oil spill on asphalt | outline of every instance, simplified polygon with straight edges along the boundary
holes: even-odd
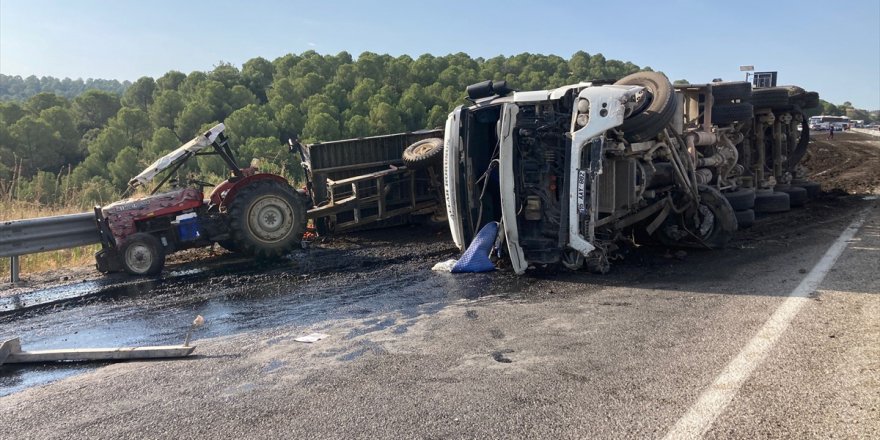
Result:
[[[519,282],[515,277],[498,274],[470,274],[456,275],[432,272],[422,249],[383,249],[391,256],[389,264],[361,264],[383,259],[374,248],[360,252],[321,250],[319,260],[301,254],[298,261],[265,266],[255,264],[184,273],[173,276],[100,287],[100,293],[77,300],[0,316],[0,335],[21,338],[23,350],[58,348],[107,347],[181,344],[193,318],[199,314],[205,317],[206,325],[195,332],[193,346],[200,339],[280,327],[318,327],[323,321],[360,319],[362,323],[344,337],[350,339],[388,329],[397,334],[405,332],[422,317],[435,314],[454,301],[517,291]],[[9,394],[91,370],[104,364],[70,364],[0,368],[0,396]],[[342,361],[353,360],[381,348],[364,340],[353,350],[330,355]],[[441,252],[449,253],[448,244],[442,242]],[[270,363],[269,372],[280,367]]]

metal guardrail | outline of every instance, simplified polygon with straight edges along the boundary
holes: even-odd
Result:
[[[11,257],[11,282],[18,282],[19,268],[18,257],[22,255],[69,248],[99,243],[100,239],[96,226],[94,213],[85,213],[0,222],[0,257]]]

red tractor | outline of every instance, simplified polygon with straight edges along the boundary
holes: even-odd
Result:
[[[283,176],[259,172],[255,167],[239,168],[224,133],[225,126],[221,123],[153,163],[129,182],[131,189],[145,187],[159,175],[164,176],[146,197],[120,201],[94,209],[103,249],[96,253],[96,269],[105,273],[123,270],[134,275],[158,274],[163,268],[166,255],[179,250],[210,245],[216,242],[227,249],[260,258],[279,257],[300,246],[307,222],[307,209],[311,204],[309,195],[304,191],[297,191]],[[226,163],[232,176],[215,187],[206,200],[203,189],[213,184],[190,178],[182,184],[173,179],[182,165],[192,158],[201,155],[217,155]],[[163,192],[157,191],[170,181],[171,188]]]

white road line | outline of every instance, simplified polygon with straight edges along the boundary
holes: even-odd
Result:
[[[756,368],[764,359],[804,304],[809,301],[808,296],[817,289],[846,247],[866,220],[868,208],[860,214],[858,219],[848,226],[799,285],[793,290],[758,332],[703,393],[691,408],[666,434],[665,439],[699,439],[710,427],[716,418],[732,400],[742,385]]]

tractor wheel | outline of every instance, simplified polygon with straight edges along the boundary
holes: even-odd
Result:
[[[674,115],[676,105],[673,87],[666,76],[658,72],[638,72],[627,76],[616,82],[617,85],[632,85],[644,87],[647,91],[641,99],[640,106],[630,116],[626,118],[621,126],[625,139],[631,142],[641,142],[652,138],[670,123]]]
[[[127,273],[138,276],[158,274],[162,270],[165,260],[165,255],[164,248],[156,237],[147,233],[136,233],[129,237],[122,246],[119,253],[122,265]]]
[[[260,258],[272,258],[279,257],[301,246],[302,237],[306,229],[306,209],[303,199],[287,184],[272,180],[263,180],[255,182],[240,190],[229,206],[228,212],[230,229],[235,247],[242,253]]]
[[[427,168],[433,165],[438,165],[442,163],[443,140],[439,138],[429,138],[414,143],[405,149],[402,157],[405,164],[408,168],[417,170]]]

